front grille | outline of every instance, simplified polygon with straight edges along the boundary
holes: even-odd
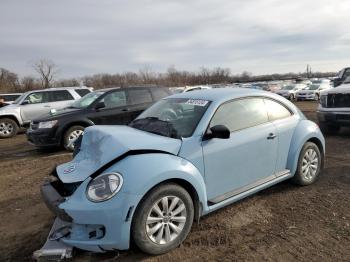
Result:
[[[339,108],[350,107],[350,94],[328,94],[327,99],[327,107],[330,108]]]
[[[50,182],[51,184],[62,197],[67,197],[72,195],[82,182],[70,183],[63,183],[58,176],[56,169],[55,167],[54,169],[49,176]]]

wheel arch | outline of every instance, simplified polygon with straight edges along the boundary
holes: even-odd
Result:
[[[302,120],[299,124],[294,132],[291,142],[287,162],[287,169],[294,175],[297,169],[297,166],[300,153],[304,144],[308,142],[312,142],[316,144],[319,148],[321,152],[324,161],[325,147],[325,140],[317,124],[311,121],[307,120]],[[322,161],[322,165],[325,163]]]
[[[1,119],[7,118],[12,120],[15,121],[19,128],[20,126],[21,128],[21,125],[18,120],[16,116],[14,115],[1,115],[0,118]]]
[[[66,124],[62,127],[60,134],[60,140],[59,140],[61,145],[63,145],[64,141],[63,142],[65,134],[68,130],[70,128],[77,125],[85,127],[85,128],[90,126],[94,125],[94,123],[90,121],[78,120],[77,121],[73,121]]]

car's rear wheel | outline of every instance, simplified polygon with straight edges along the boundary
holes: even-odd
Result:
[[[0,138],[8,138],[12,137],[16,135],[19,129],[18,125],[17,124],[14,120],[7,118],[3,118],[1,119],[0,120]]]
[[[297,171],[293,178],[293,182],[294,182],[300,185],[310,185],[316,181],[321,171],[322,167],[323,157],[318,147],[315,143],[311,142],[304,143],[304,145],[299,156],[298,163]]]
[[[143,251],[147,253],[156,255],[165,253],[177,247],[183,242],[190,231],[193,222],[194,212],[193,202],[191,197],[185,189],[176,184],[165,184],[155,188],[147,194],[138,207],[134,215],[132,226],[132,237],[136,245]]]
[[[83,134],[84,132],[85,127],[77,125],[70,127],[65,133],[63,140],[63,145],[66,150],[70,151],[74,151],[74,143],[79,137],[79,136]]]
[[[337,125],[332,124],[320,123],[319,124],[320,128],[323,133],[329,135],[334,135],[338,134],[338,131],[339,133],[341,127]]]

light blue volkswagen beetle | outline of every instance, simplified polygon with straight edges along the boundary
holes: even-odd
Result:
[[[324,137],[316,124],[308,120],[292,103],[277,95],[259,90],[226,88],[191,92],[174,95],[160,101],[144,112],[128,126],[94,126],[86,129],[78,152],[72,161],[58,166],[41,188],[46,205],[58,216],[49,238],[69,246],[97,252],[129,249],[131,238],[139,248],[148,254],[161,254],[173,249],[182,243],[190,231],[193,221],[209,213],[289,178],[299,185],[311,185],[318,177],[323,166],[325,149]]]

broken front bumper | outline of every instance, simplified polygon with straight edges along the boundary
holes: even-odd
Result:
[[[57,188],[63,185],[58,185],[60,181],[54,180],[45,182],[41,189],[42,196],[47,206],[57,217],[56,221],[60,221],[66,225],[65,228],[61,228],[55,229],[58,236],[56,240],[69,246],[95,252],[103,252],[107,250],[124,250],[129,248],[130,236],[130,231],[132,215],[137,204],[140,200],[142,196],[124,193],[120,192],[115,196],[107,201],[96,203],[89,201],[86,197],[85,191],[90,179],[78,184],[71,195],[63,196],[65,191]],[[64,186],[69,189],[74,185]]]

